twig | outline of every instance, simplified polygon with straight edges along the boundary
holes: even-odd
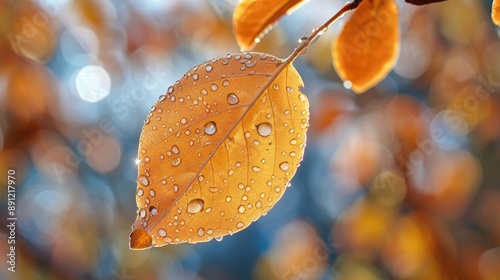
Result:
[[[305,39],[301,41],[299,46],[293,51],[293,53],[284,60],[284,64],[287,65],[295,60],[298,56],[302,54],[303,52],[317,37],[322,35],[328,28],[332,23],[344,14],[351,10],[356,9],[363,0],[354,0],[353,2],[347,3],[334,15],[320,27],[315,29],[311,35]]]

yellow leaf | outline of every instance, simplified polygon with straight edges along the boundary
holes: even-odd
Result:
[[[399,37],[398,14],[397,7],[393,0],[365,0],[359,6],[345,25],[340,35],[333,44],[332,49],[333,64],[339,76],[345,81],[351,81],[354,92],[362,93],[375,85],[383,79],[392,69],[398,56],[399,48]]]
[[[492,6],[492,18],[494,23],[498,26],[500,26],[500,0],[494,0]]]
[[[188,242],[203,242],[242,230],[270,210],[281,197],[295,172],[303,156],[309,115],[307,98],[299,91],[302,86],[302,80],[292,65],[267,54],[244,53],[211,60],[190,70],[161,96],[147,117],[140,136],[138,152],[138,174],[136,198],[138,213],[130,238],[130,248],[135,249],[144,249],[155,246]]]
[[[264,33],[280,18],[285,14],[290,13],[300,5],[304,1],[302,0],[241,0],[238,4],[234,12],[233,19],[233,23],[235,36],[240,47],[244,50],[251,49]]]

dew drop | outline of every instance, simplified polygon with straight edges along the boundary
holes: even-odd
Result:
[[[144,192],[140,187],[137,191],[137,195],[140,196],[141,196],[145,193]]]
[[[255,207],[257,208],[261,208],[262,207],[262,203],[260,200],[256,202]]]
[[[164,237],[165,237],[167,232],[166,231],[166,230],[162,228],[161,227],[158,231],[159,236]]]
[[[219,242],[223,240],[223,236],[219,236],[214,239]]]
[[[211,83],[211,87],[210,87],[212,91],[217,91],[218,87],[217,85],[213,83],[212,85]]]
[[[289,163],[287,162],[282,162],[281,164],[280,162],[279,168],[284,171],[288,170],[289,168]]]
[[[141,209],[139,212],[140,217],[143,218],[146,216],[146,210],[145,209]]]
[[[348,80],[346,80],[345,82],[344,80],[343,86],[347,89],[351,89],[352,87],[352,82]]]
[[[158,213],[158,211],[156,207],[152,206],[148,208],[150,209],[149,210],[152,215],[157,215]]]
[[[252,63],[252,61],[248,61],[244,64],[249,68],[250,68],[254,66],[254,64],[255,66],[257,62],[255,59]],[[254,70],[253,73],[251,72],[249,73],[253,74],[256,72]]]
[[[245,213],[246,209],[245,206],[241,205],[240,205],[238,209],[238,212],[241,214]]]
[[[297,144],[297,140],[294,138],[290,140],[290,144],[292,145],[296,145]]]
[[[286,88],[288,92],[293,92],[293,89],[291,87],[287,86]]]
[[[257,130],[259,134],[260,135],[265,137],[270,135],[272,131],[272,127],[270,123],[266,122],[262,123],[257,126]]]
[[[208,229],[207,232],[208,235],[212,235],[213,234],[213,230],[212,229]]]
[[[208,64],[205,66],[205,70],[208,72],[212,71],[213,68],[212,65]]]
[[[179,189],[178,185],[174,185],[173,188],[174,192],[177,193]]]
[[[175,87],[171,86],[167,89],[167,93],[170,94],[172,94],[174,90],[174,88]]]
[[[197,232],[198,236],[202,237],[203,235],[204,237],[205,232],[204,228],[199,228]]]
[[[227,201],[225,202],[231,202],[231,200],[232,200],[230,196],[227,196],[225,200]]]
[[[238,103],[239,101],[238,97],[233,93],[231,93],[227,95],[227,100],[230,105],[234,105]]]
[[[171,150],[173,150],[171,151],[175,154],[179,154],[179,150],[177,146],[175,145],[173,145]]]
[[[204,201],[200,199],[192,199],[188,204],[187,211],[192,214],[195,214],[203,210],[204,206]]]
[[[161,102],[165,100],[166,98],[166,96],[164,95],[160,95],[159,98],[159,100],[157,101]]]
[[[243,222],[238,222],[237,224],[237,228],[243,228],[244,224]]]
[[[155,195],[155,193],[153,189],[150,189],[149,193],[151,197],[154,197]]]
[[[256,166],[253,166],[252,169],[253,171],[258,172],[261,170],[260,167]]]
[[[149,185],[149,181],[146,176],[142,175],[141,174],[138,178],[138,180],[143,186],[147,186]]]
[[[215,122],[211,121],[207,123],[206,123],[204,127],[204,129],[205,133],[209,135],[213,135],[216,131],[216,126]]]
[[[224,86],[229,86],[230,83],[229,80],[224,80],[222,84]]]
[[[166,185],[167,181],[164,179],[162,179],[161,182],[163,185]]]
[[[300,43],[305,43],[303,42],[307,41],[308,37],[302,37],[297,41]]]
[[[195,81],[198,80],[199,77],[198,74],[194,73],[196,74],[193,74],[192,76]]]
[[[177,157],[178,158],[174,158],[171,163],[172,165],[172,166],[176,167],[177,166],[181,163],[181,158]]]

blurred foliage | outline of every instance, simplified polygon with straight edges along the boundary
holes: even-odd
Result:
[[[381,83],[361,96],[345,90],[330,65],[330,40],[323,37],[335,36],[343,19],[330,28],[295,64],[305,83],[304,91],[311,103],[311,127],[304,161],[282,200],[264,217],[239,234],[203,244],[171,246],[145,251],[128,250],[129,223],[135,216],[135,192],[137,144],[143,120],[158,97],[191,67],[209,59],[238,51],[231,24],[235,1],[227,0],[129,1],[67,0],[0,1],[0,168],[5,181],[8,169],[16,169],[17,272],[0,271],[1,279],[494,279],[500,279],[500,96],[500,32],[490,19],[492,1],[453,0],[418,8],[398,1],[402,44],[396,68]],[[284,19],[257,45],[256,49],[285,58],[295,46],[298,38],[307,35],[340,8],[343,1],[315,1],[306,3],[292,15]],[[3,222],[7,217],[6,188],[2,188],[0,205]],[[6,263],[7,242],[1,242],[1,262]],[[9,233],[1,227],[2,241]]]

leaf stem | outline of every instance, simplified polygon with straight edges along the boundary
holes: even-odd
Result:
[[[334,15],[320,27],[313,30],[313,33],[306,39],[300,42],[300,45],[284,60],[284,64],[286,65],[294,61],[298,56],[302,54],[305,49],[319,36],[320,36],[327,30],[330,25],[343,15],[348,12],[352,10],[356,9],[363,0],[353,0],[353,2],[347,3]]]

